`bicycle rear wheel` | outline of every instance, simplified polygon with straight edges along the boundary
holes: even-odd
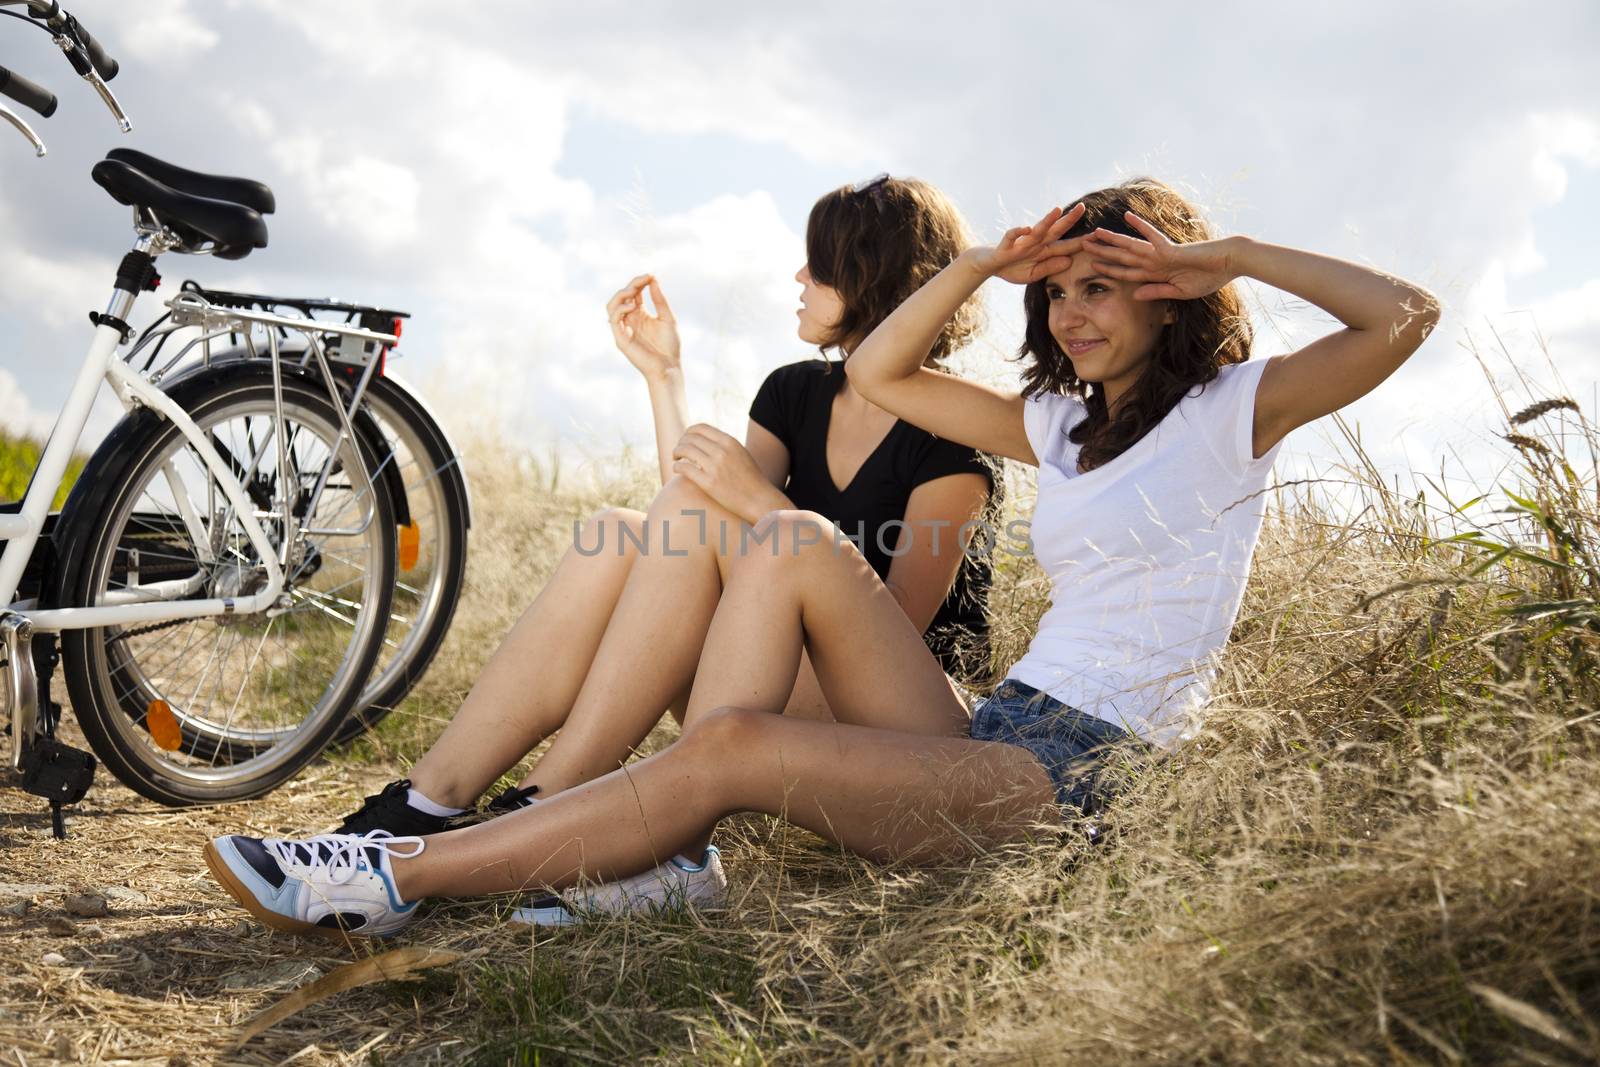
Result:
[[[302,532],[289,544],[285,594],[269,611],[145,625],[62,632],[63,668],[75,712],[92,748],[119,779],[143,796],[172,805],[236,800],[261,795],[291,777],[326,746],[355,705],[378,656],[391,604],[396,546],[391,500],[383,491],[368,495],[355,470],[376,461],[351,440],[338,443],[340,420],[320,384],[285,375],[283,397],[290,484],[280,486],[270,366],[239,366],[174,384],[171,392],[239,476],[273,545],[282,551],[287,500]],[[185,582],[194,597],[250,595],[265,583],[264,568],[204,462],[174,425],[144,410],[118,425],[83,473],[63,516],[57,604],[85,605],[142,593],[156,582]],[[320,496],[311,498],[325,466],[332,471]]]
[[[394,465],[404,485],[410,522],[399,529],[398,567],[390,619],[376,668],[352,715],[339,727],[334,743],[347,743],[374,726],[410,693],[436,655],[451,625],[464,580],[470,515],[466,482],[456,453],[436,421],[411,392],[390,377],[373,379],[364,400],[390,453],[384,460]]]

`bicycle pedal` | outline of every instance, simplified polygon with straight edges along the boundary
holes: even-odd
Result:
[[[22,787],[28,793],[42,797],[50,803],[52,811],[52,832],[57,839],[66,837],[60,810],[62,806],[77,803],[84,798],[92,784],[97,761],[92,754],[71,747],[49,737],[42,737],[35,740],[24,756]]]

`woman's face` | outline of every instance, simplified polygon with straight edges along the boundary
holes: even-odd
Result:
[[[844,309],[843,301],[836,289],[816,282],[812,277],[808,265],[803,265],[794,277],[803,287],[800,296],[800,306],[797,311],[799,339],[810,344],[822,344],[831,334],[831,330],[841,319]]]
[[[1109,403],[1113,403],[1135,382],[1152,356],[1162,326],[1172,321],[1172,313],[1165,301],[1143,301],[1134,299],[1135,284],[1104,277],[1095,270],[1090,256],[1077,256],[1068,269],[1046,279],[1045,290],[1049,303],[1048,327],[1053,338],[1067,356],[1078,379],[1100,385]]]

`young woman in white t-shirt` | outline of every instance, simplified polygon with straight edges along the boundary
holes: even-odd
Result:
[[[780,510],[762,519],[781,547],[736,559],[706,639],[680,742],[660,754],[487,824],[418,839],[329,835],[300,842],[221,837],[206,848],[213,873],[244,906],[274,927],[313,932],[394,933],[424,896],[469,896],[626,878],[704,840],[718,820],[739,810],[776,814],[867,856],[916,860],[955,854],[1059,816],[1062,805],[1093,808],[1095,771],[1118,744],[1171,745],[1193,720],[1240,602],[1274,450],[1289,431],[1360,398],[1393,373],[1437,322],[1437,302],[1422,288],[1363,266],[1241,237],[1213,239],[1193,208],[1165,184],[1143,179],[1094,193],[989,247],[967,250],[881,323],[846,365],[853,386],[872,402],[941,437],[1040,467],[1032,540],[1055,600],[1026,655],[975,713],[968,737],[911,735],[877,725],[907,703],[939,708],[956,700],[936,660],[854,546],[835,544],[820,516]],[[1024,389],[999,390],[924,368],[923,358],[948,318],[991,276],[1027,285]],[[1344,326],[1293,354],[1248,363],[1250,332],[1233,281],[1244,276],[1288,292],[1334,315]],[[805,650],[838,721],[803,721],[780,715]],[[677,887],[679,899],[694,899],[692,879]]]

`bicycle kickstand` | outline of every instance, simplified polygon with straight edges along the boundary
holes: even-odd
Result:
[[[0,617],[0,653],[4,654],[12,705],[9,731],[12,736],[12,768],[21,770],[23,790],[44,798],[50,803],[53,837],[65,839],[63,806],[81,801],[91,786],[96,763],[93,756],[57,741],[53,735],[57,718],[53,706],[47,710],[43,732],[39,728],[39,707],[32,624],[22,616],[8,613]]]

